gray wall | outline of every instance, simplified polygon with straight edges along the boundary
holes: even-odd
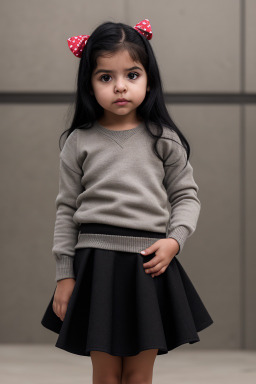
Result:
[[[256,349],[255,271],[256,263],[254,243],[256,208],[256,177],[255,168],[256,74],[255,25],[256,5],[255,0],[160,0],[156,2],[125,0],[98,1],[38,0],[1,0],[1,37],[0,87],[1,131],[1,260],[0,277],[1,298],[0,343],[22,343],[55,342],[57,335],[43,328],[39,323],[55,287],[55,263],[51,253],[55,214],[55,200],[58,189],[58,138],[66,127],[69,107],[68,95],[74,93],[78,59],[70,53],[66,41],[68,37],[80,34],[89,34],[101,22],[108,20],[125,22],[133,26],[142,19],[149,18],[154,36],[151,43],[159,62],[168,108],[174,120],[189,140],[191,147],[191,163],[194,168],[194,175],[200,187],[199,196],[203,205],[196,232],[187,242],[179,259],[200,294],[215,322],[210,328],[199,333],[201,341],[192,348]],[[185,344],[184,349],[192,347]]]

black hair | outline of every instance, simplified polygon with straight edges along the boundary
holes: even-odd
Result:
[[[64,131],[61,136],[67,131],[67,137],[76,129],[88,129],[92,127],[95,121],[99,119],[103,114],[104,110],[98,103],[92,92],[91,78],[93,71],[97,65],[97,58],[102,55],[108,52],[113,53],[123,49],[127,50],[133,60],[141,63],[145,69],[148,79],[148,84],[150,88],[143,101],[136,110],[138,116],[144,121],[147,131],[151,136],[156,138],[154,145],[154,151],[158,158],[162,159],[157,150],[157,142],[163,135],[163,125],[177,133],[186,152],[188,162],[190,154],[190,146],[187,140],[173,121],[169,114],[165,104],[163,93],[162,83],[158,66],[153,50],[147,38],[132,27],[123,23],[117,23],[108,21],[99,25],[90,36],[83,50],[79,66],[77,78],[77,88],[75,96],[75,109],[72,122],[70,128]],[[156,126],[156,134],[150,130],[149,122]]]

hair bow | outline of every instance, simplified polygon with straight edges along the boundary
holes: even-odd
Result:
[[[71,37],[67,40],[69,48],[73,54],[77,57],[81,58],[82,54],[82,52],[90,36],[91,35],[77,35],[79,36],[75,36]],[[145,19],[140,22],[136,24],[133,28],[143,35],[149,40],[152,39],[153,35],[151,28],[151,26],[148,19]]]

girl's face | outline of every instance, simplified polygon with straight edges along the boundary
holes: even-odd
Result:
[[[134,120],[136,113],[136,109],[143,101],[149,88],[147,85],[147,74],[141,63],[132,60],[127,50],[122,50],[112,54],[98,57],[97,61],[97,65],[92,74],[92,78],[91,82],[94,95],[98,103],[103,107],[105,117],[112,118],[119,116],[129,117]],[[119,98],[128,100],[122,104],[116,102]]]

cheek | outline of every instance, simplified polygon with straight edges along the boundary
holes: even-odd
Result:
[[[144,98],[146,94],[146,88],[143,83],[140,88],[139,86],[139,88],[137,92],[137,99],[139,100],[144,99]]]
[[[95,87],[95,89],[94,94],[96,98],[99,103],[104,104],[110,100],[109,92],[106,87]]]
[[[94,93],[96,93],[98,98],[103,100],[107,98],[108,96],[109,98],[109,92],[106,87],[97,87],[96,92]]]
[[[141,96],[142,95],[146,93],[147,84],[147,81],[144,79],[143,78],[140,82],[139,84],[138,82],[138,92]]]

